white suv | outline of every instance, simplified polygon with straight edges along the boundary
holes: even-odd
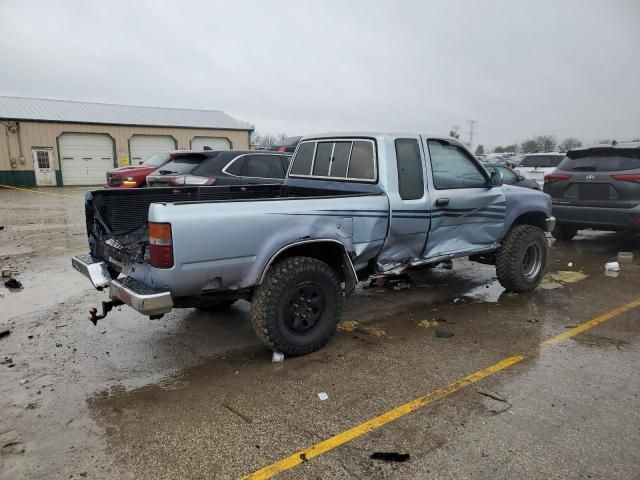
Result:
[[[565,153],[553,152],[547,152],[545,153],[537,153],[527,154],[516,169],[517,173],[527,179],[531,179],[536,181],[542,190],[544,183],[544,176],[546,175],[555,169],[566,155]]]

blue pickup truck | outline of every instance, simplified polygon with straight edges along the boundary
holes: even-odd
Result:
[[[268,347],[288,355],[302,355],[323,347],[335,332],[344,296],[355,288],[357,281],[371,274],[398,274],[408,267],[427,266],[458,257],[495,265],[498,280],[509,291],[526,292],[536,288],[544,273],[547,255],[546,232],[554,228],[549,195],[537,191],[504,185],[500,173],[489,174],[459,141],[453,138],[412,134],[332,134],[304,137],[298,145],[284,185],[260,185],[114,190],[97,190],[86,194],[86,218],[90,252],[72,258],[73,267],[87,276],[97,289],[108,287],[111,301],[103,302],[103,312],[92,311],[93,322],[105,316],[114,305],[126,304],[154,319],[176,308],[224,309],[240,298],[252,302],[251,317],[256,332]]]

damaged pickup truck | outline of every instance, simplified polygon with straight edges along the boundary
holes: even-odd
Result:
[[[546,232],[554,228],[549,195],[529,189],[503,185],[500,173],[489,174],[461,143],[451,138],[410,134],[334,134],[303,137],[296,151],[284,185],[253,185],[92,191],[86,194],[86,215],[90,252],[72,258],[73,267],[87,276],[98,290],[108,286],[111,300],[103,303],[103,313],[91,312],[94,323],[116,305],[126,304],[154,319],[176,308],[224,309],[240,299],[251,301],[251,319],[256,332],[268,347],[289,356],[307,354],[324,346],[335,332],[345,292],[353,291],[359,278],[372,274],[396,274],[409,267],[426,266],[459,257],[496,265],[497,278],[508,291],[526,292],[536,288],[544,273],[547,255]]]

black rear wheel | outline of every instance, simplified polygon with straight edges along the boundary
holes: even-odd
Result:
[[[343,299],[339,280],[334,271],[325,263],[317,259],[306,257],[289,257],[273,266],[257,289],[252,300],[251,316],[254,329],[258,335],[269,348],[289,356],[303,355],[319,349],[326,344],[335,332],[339,318]]]
[[[578,228],[569,225],[557,224],[554,229],[551,233],[553,237],[557,240],[562,241],[569,241],[573,239],[578,232]]]

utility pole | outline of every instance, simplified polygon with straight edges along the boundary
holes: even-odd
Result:
[[[475,120],[466,120],[469,124],[469,148],[472,152],[473,150],[473,141],[474,129],[474,125],[478,122]]]

